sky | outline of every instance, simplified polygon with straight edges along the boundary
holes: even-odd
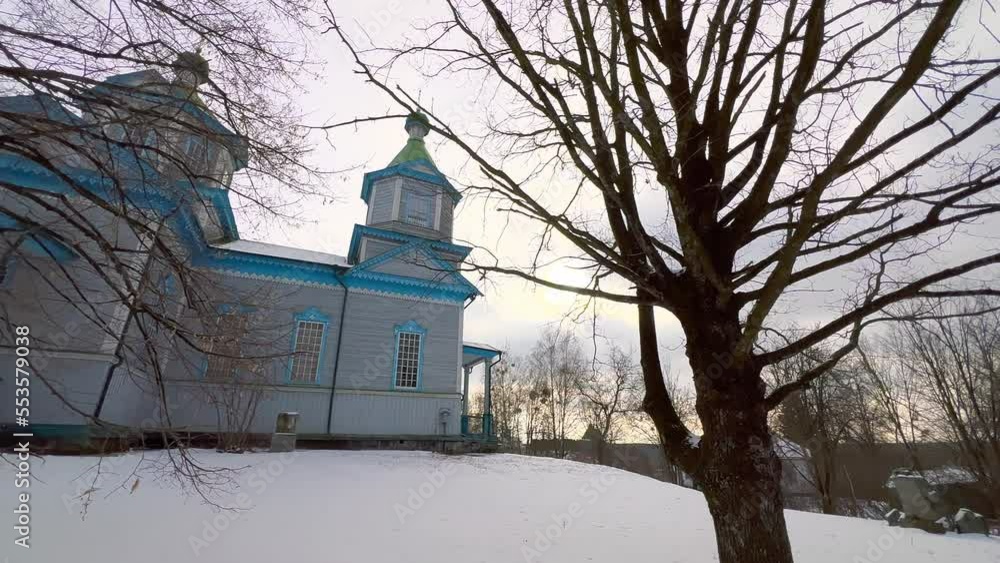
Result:
[[[264,222],[238,217],[243,238],[345,255],[354,224],[365,222],[366,207],[360,196],[363,173],[385,167],[407,141],[402,118],[363,125],[353,129],[314,135],[314,150],[308,161],[323,170],[344,170],[323,178],[327,197],[309,197],[298,202],[289,211],[297,221],[270,220]],[[573,321],[564,317],[579,304],[574,295],[539,287],[524,281],[490,276],[487,280],[472,279],[484,294],[467,307],[464,324],[465,340],[492,344],[518,355],[527,354],[545,326],[573,326]],[[319,76],[302,81],[303,93],[295,100],[308,124],[320,125],[351,119],[358,116],[400,112],[383,93],[366,84],[353,72],[352,62],[343,47],[331,36],[314,44],[310,56],[324,63]],[[456,209],[454,241],[514,257],[536,234],[505,230],[493,203],[466,196]],[[334,3],[344,23],[375,36],[398,36],[406,33],[414,23],[428,19],[428,7],[435,3],[422,1],[376,0]],[[632,306],[602,305],[599,331],[626,349],[634,345],[637,350],[636,314]],[[421,101],[436,108],[447,108],[446,114],[455,119],[469,118],[461,108],[473,105],[462,100],[478,95],[473,84],[453,85],[446,89],[421,91]],[[468,162],[456,149],[442,145],[441,139],[432,133],[426,139],[429,151],[442,172],[461,188],[461,172]],[[664,344],[679,350],[679,325],[665,314],[660,320]],[[554,274],[561,281],[582,281],[569,269]],[[589,336],[589,329],[579,328],[581,336]]]
[[[360,196],[363,172],[384,168],[406,141],[402,119],[393,119],[313,136],[315,148],[308,162],[324,170],[340,170],[324,178],[325,196],[302,199],[291,209],[298,221],[241,221],[242,237],[344,255],[355,223],[365,221],[366,207]],[[580,303],[574,295],[539,287],[518,279],[492,277],[486,280],[472,279],[484,294],[468,307],[464,324],[465,340],[488,343],[522,356],[528,352],[542,330],[549,325],[572,326],[567,315]],[[362,116],[401,112],[385,94],[361,80],[348,53],[332,33],[317,39],[310,47],[310,58],[317,62],[302,82],[302,93],[292,102],[302,111],[305,124],[322,125]],[[351,0],[332,3],[341,22],[355,38],[367,35],[382,43],[395,43],[409,35],[414,27],[433,20],[440,3],[427,0]],[[494,202],[466,196],[455,211],[455,242],[486,248],[504,259],[523,262],[524,249],[531,247],[540,230],[537,225],[520,224],[510,228]],[[395,68],[393,77],[451,124],[473,127],[485,119],[495,122],[504,120],[505,105],[482,103],[482,85],[471,80],[425,81],[405,68]],[[834,279],[822,280],[812,293],[781,303],[781,315],[801,326],[814,325],[839,311],[840,297],[855,281],[839,273]],[[601,304],[598,331],[624,348],[638,349],[635,308],[628,305]],[[689,372],[684,354],[681,327],[671,315],[659,311],[657,318],[662,357],[683,380]],[[441,171],[461,189],[470,167],[464,155],[432,134],[427,138],[428,148]],[[974,226],[953,245],[952,260],[997,246],[995,224]],[[977,20],[984,16],[969,8],[963,16],[964,24],[982,45],[996,47],[996,39],[983,31]],[[549,277],[564,283],[584,282],[580,274],[567,267],[551,268]],[[657,210],[663,208],[662,194],[642,193],[641,207]],[[557,198],[565,179],[553,179],[552,197]],[[589,336],[589,324],[574,327],[583,336]],[[997,22],[996,13],[986,15],[987,20]]]

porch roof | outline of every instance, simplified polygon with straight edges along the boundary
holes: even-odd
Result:
[[[463,352],[462,363],[463,367],[469,367],[484,361],[488,361],[494,358],[502,355],[502,351],[492,346],[484,344],[471,342],[463,342]]]

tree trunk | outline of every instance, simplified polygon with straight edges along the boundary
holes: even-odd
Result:
[[[717,420],[723,426],[713,429],[709,444],[703,439],[701,446],[711,448],[705,452],[705,461],[699,478],[714,522],[720,563],[792,563],[792,555],[785,524],[781,486],[781,464],[771,445],[771,439],[764,420],[759,420],[741,424],[726,424],[737,413],[720,411]]]
[[[605,442],[602,437],[596,440],[596,454],[598,464],[603,465],[607,465],[606,463]]]
[[[668,457],[696,480],[705,495],[715,528],[720,563],[793,563],[784,517],[780,460],[774,451],[768,426],[764,383],[760,376],[760,368],[750,361],[736,359],[732,353],[741,332],[738,310],[708,312],[703,309],[680,312],[687,339],[686,352],[693,371],[697,398],[696,409],[705,434],[694,448],[686,427],[678,416],[665,386],[659,360],[655,321],[651,307],[639,306],[640,344],[646,394],[644,408],[656,426]],[[711,299],[691,299],[696,303],[713,303]]]
[[[741,333],[737,312],[727,311],[715,316],[702,314],[700,322],[692,323],[694,330],[687,330],[687,354],[693,371],[698,398],[696,407],[704,432],[699,445],[700,455],[696,476],[702,487],[714,522],[720,563],[793,563],[784,515],[781,485],[781,462],[774,449],[768,425],[765,398],[766,387],[760,376],[761,368],[748,359],[735,357],[733,351]]]

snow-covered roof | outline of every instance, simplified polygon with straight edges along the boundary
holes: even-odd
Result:
[[[773,435],[773,447],[780,458],[787,459],[805,459],[809,456],[803,447],[796,443],[776,435]]]
[[[491,351],[502,352],[502,350],[493,346],[486,344],[468,341],[464,341],[463,346],[467,347],[471,347]]]
[[[279,245],[257,241],[241,240],[236,240],[227,243],[212,245],[216,248],[235,251],[264,256],[274,257],[327,265],[346,267],[350,266],[345,256]]]

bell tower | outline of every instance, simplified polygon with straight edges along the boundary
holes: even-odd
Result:
[[[361,196],[368,206],[366,226],[437,241],[451,242],[454,209],[461,197],[459,193],[439,170],[427,150],[424,139],[430,131],[430,124],[427,116],[419,112],[414,112],[407,117],[404,127],[408,135],[406,143],[386,168],[365,174]]]

